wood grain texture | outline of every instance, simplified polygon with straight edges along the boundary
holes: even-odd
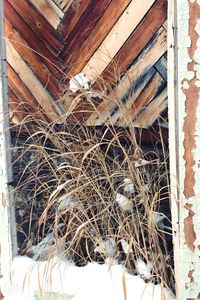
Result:
[[[165,84],[166,85],[164,81],[158,72],[151,78],[151,80],[137,98],[133,101],[131,101],[132,99],[130,98],[127,105],[126,110],[123,114],[121,118],[116,124],[119,126],[125,127],[130,125],[132,121],[136,118],[139,113],[140,115],[141,110],[145,109],[150,101],[152,101],[152,100],[157,93],[160,88],[161,87]]]
[[[106,68],[99,78],[95,87],[101,86],[104,81],[108,84],[113,85],[121,76],[127,69],[130,65],[137,57],[142,50],[147,44],[151,38],[157,31],[159,28],[167,18],[167,1],[163,0],[157,0],[137,27],[117,54],[112,61]]]
[[[37,0],[5,0],[5,27],[8,40],[8,58],[14,72],[27,90],[23,95],[27,97],[31,95],[34,105],[39,105],[44,116],[52,115],[48,118],[52,121],[58,120],[67,124],[82,123],[89,125],[118,124],[123,118],[123,114],[133,110],[132,105],[136,104],[135,108],[138,114],[146,104],[141,95],[145,95],[154,99],[157,89],[161,85],[153,77],[161,78],[161,82],[166,81],[166,57],[162,55],[166,52],[166,28],[167,0],[103,0],[99,1],[93,0]],[[69,78],[80,72],[85,72],[87,77],[91,75],[92,84],[89,92],[83,90],[73,94],[69,89]],[[15,106],[20,95],[10,86]],[[92,95],[91,91],[99,92],[99,97]],[[56,15],[57,21],[52,21]],[[95,68],[96,74],[92,73]],[[149,86],[151,80],[153,84]]]
[[[117,86],[110,98],[118,99],[122,99],[124,95],[125,96],[127,92],[130,87],[130,83],[136,81],[137,78],[143,74],[147,73],[154,65],[166,51],[166,39],[167,37],[165,29],[161,27],[149,44],[145,50],[141,53],[137,60],[126,74],[121,82]],[[92,122],[99,125],[106,121],[110,115],[110,111],[113,111],[116,106],[116,102],[111,101],[108,106],[108,100],[106,99],[101,102],[97,108],[91,115],[87,120],[87,124],[91,124]],[[107,104],[109,109],[107,111]],[[99,111],[102,113],[99,115]],[[101,112],[104,111],[104,114]]]
[[[55,75],[56,76],[60,75],[59,74],[59,70],[61,67],[58,60],[55,57],[49,50],[46,46],[45,48],[44,45],[34,32],[30,28],[11,5],[10,4],[7,0],[5,0],[4,5],[5,17],[9,20],[13,27],[14,28],[20,33],[24,40],[28,43],[29,47],[40,55],[41,59]]]
[[[81,1],[79,0],[62,0],[61,2],[60,0],[58,5],[65,13],[69,8],[71,5],[74,9],[78,7],[79,6]]]
[[[10,83],[8,91],[9,93],[9,106],[11,109],[15,117],[16,119],[17,117],[18,122],[22,122],[26,120],[25,119],[27,120],[29,115],[32,115],[32,112],[31,114],[27,111],[27,107],[24,106],[22,101],[20,97],[19,99],[15,93],[16,89],[11,89],[10,85],[12,84]],[[12,123],[12,118],[11,121]],[[13,119],[13,116],[12,117]]]
[[[142,0],[138,2],[138,0],[132,0],[128,7],[112,29],[106,37],[101,45],[88,62],[86,66],[83,68],[82,72],[93,82],[95,82],[105,69],[123,45],[145,15],[149,10],[155,1],[156,0]]]
[[[122,111],[129,108],[131,104],[131,102],[133,103],[144,89],[146,89],[146,86],[155,74],[155,70],[153,67],[141,80],[137,86],[133,91],[130,91],[130,94],[127,98],[128,101],[124,101],[123,105],[125,106],[123,109],[121,98],[120,100],[116,95],[114,97],[114,92],[108,101],[102,101],[102,103],[98,106],[97,110],[97,114],[93,113],[89,115],[88,115],[87,119],[86,124],[89,125],[96,123],[97,124],[100,122],[106,122],[110,119],[110,124],[115,124],[122,115]]]
[[[43,113],[42,115],[42,109],[40,105],[39,105],[37,101],[29,90],[25,85],[18,75],[8,63],[7,70],[8,78],[8,82],[9,86],[12,91],[12,95],[11,95],[15,105],[18,103],[18,112],[20,107],[23,108],[21,113],[20,114],[18,113],[20,119],[23,118],[29,114],[36,117],[36,119],[40,119],[44,121],[45,120],[44,115]],[[24,116],[23,112],[24,110],[25,114]]]
[[[75,10],[73,6],[70,6],[65,15],[62,21],[59,26],[59,29],[62,35],[64,40],[66,40],[68,37],[70,32],[72,32],[72,31],[80,19],[83,14],[87,9],[91,1],[92,0],[82,0],[79,6],[78,6]]]
[[[63,47],[62,39],[59,33],[55,31],[53,27],[47,21],[28,1],[22,0],[24,1],[12,0],[5,0],[8,1],[26,23],[27,24],[24,28],[24,32],[26,30],[27,26],[28,25],[37,36],[40,40],[47,48],[47,49],[53,53],[53,54],[58,55]],[[38,3],[38,0],[37,1],[34,3]]]
[[[66,67],[70,64],[70,60],[73,55],[86,40],[97,23],[105,12],[111,1],[112,0],[108,0],[94,1],[95,0],[91,1],[84,15],[82,15],[82,16],[77,24],[74,28],[70,33],[65,43],[65,47],[61,56],[63,60]]]
[[[167,89],[165,88],[159,95],[155,97],[153,101],[148,105],[146,109],[142,111],[142,112],[133,122],[133,126],[145,128],[147,128],[153,124],[161,113],[167,108]]]
[[[17,52],[10,42],[7,42],[7,58],[8,62],[12,68],[13,68],[20,78],[24,83],[40,105],[44,111],[52,121],[59,121],[60,113],[56,104],[53,98],[48,93],[45,88],[24,61],[21,57]]]
[[[54,0],[36,0],[38,1],[33,0],[29,0],[37,9],[43,16],[56,30],[61,21],[64,15],[64,12],[52,1]]]
[[[115,0],[110,3],[105,12],[100,19],[96,25],[92,30],[88,37],[73,54],[73,56],[69,58],[71,63],[65,62],[70,66],[67,70],[67,75],[71,77],[79,73],[86,64],[90,58],[100,45],[101,43],[112,28],[118,19],[131,1],[132,0],[123,0],[123,2],[120,0]]]
[[[6,19],[5,20],[5,32],[7,37],[12,44],[20,55],[22,56],[24,60],[27,64],[37,76],[44,86],[46,86],[52,95],[56,98],[58,98],[59,94],[59,84],[55,78],[45,64],[43,64],[41,58],[36,53],[32,51],[27,43],[22,37],[13,27],[11,23]]]

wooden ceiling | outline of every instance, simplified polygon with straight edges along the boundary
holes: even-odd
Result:
[[[147,127],[153,124],[158,117],[167,107],[167,97],[166,84],[167,78],[166,57],[166,36],[167,0],[49,0],[4,0],[5,20],[5,32],[7,40],[8,81],[9,85],[9,99],[13,122],[18,123],[29,120],[33,117],[58,123],[72,124],[83,123],[89,125],[95,125],[110,124],[125,127],[131,123],[139,127]],[[82,90],[74,94],[69,88],[69,79],[80,73],[84,73],[90,81],[90,90]]]

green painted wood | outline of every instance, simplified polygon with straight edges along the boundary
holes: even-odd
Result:
[[[35,300],[69,300],[73,298],[73,296],[64,294],[57,293],[51,292],[45,292],[41,294],[40,292],[35,292]]]

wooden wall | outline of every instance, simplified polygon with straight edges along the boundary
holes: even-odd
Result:
[[[9,95],[12,120],[17,123],[33,118],[67,124],[82,123],[89,125],[95,125],[110,124],[125,127],[131,124],[141,127],[147,127],[153,124],[157,118],[167,107],[167,99],[166,84],[167,78],[166,57],[166,36],[167,0],[65,0],[4,0],[5,20],[5,29],[7,41],[7,48]],[[81,72],[89,78],[91,87],[88,91],[81,91],[74,94],[69,90],[69,79]]]

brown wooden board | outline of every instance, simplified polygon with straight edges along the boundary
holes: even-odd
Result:
[[[58,28],[60,31],[63,37],[64,41],[67,39],[70,33],[74,28],[78,22],[82,15],[86,10],[91,1],[92,0],[82,0],[79,6],[75,9],[73,5],[72,4],[66,13]]]
[[[38,37],[41,41],[53,54],[58,55],[61,50],[63,47],[62,39],[60,35],[49,23],[32,5],[29,1],[21,0],[7,0],[18,13]]]
[[[65,47],[61,55],[62,60],[64,61],[64,64],[67,68],[70,64],[70,60],[73,55],[86,40],[103,14],[105,12],[111,1],[112,0],[103,0],[99,1],[91,1],[85,14],[81,17],[79,21],[75,27],[70,33],[65,43]]]
[[[93,54],[113,26],[121,15],[131,1],[132,0],[123,0],[123,2],[120,0],[113,0],[110,4],[96,25],[92,30],[88,37],[73,54],[69,61],[71,65],[70,64],[67,70],[67,74],[71,77],[79,73]]]
[[[167,1],[163,0],[157,0],[150,10],[143,19],[124,45],[117,54],[113,60],[107,67],[95,85],[95,89],[96,88],[103,86],[102,81],[110,85],[114,84],[127,69],[130,65],[137,57],[142,50],[147,44],[151,38],[167,18]]]
[[[18,52],[23,58],[25,62],[29,65],[38,78],[43,84],[43,85],[47,87],[51,93],[55,98],[58,98],[59,94],[59,83],[55,78],[47,67],[42,61],[40,57],[37,53],[33,52],[32,50],[27,43],[22,37],[13,27],[11,23],[5,17],[5,32],[7,37],[12,44]]]
[[[133,119],[137,118],[137,116],[143,108],[147,106],[148,104],[154,97],[160,88],[164,89],[163,88],[164,84],[166,86],[165,82],[164,81],[158,72],[153,76],[153,77],[139,96],[128,108],[121,119],[116,123],[119,127],[120,126],[124,127],[129,126]],[[130,99],[129,102],[131,102]]]
[[[24,21],[16,11],[10,4],[7,0],[5,0],[4,4],[5,16],[10,22],[15,29],[20,33],[24,40],[28,43],[30,48],[34,51],[35,51],[40,55],[41,59],[48,67],[53,73],[56,77],[60,74],[59,70],[61,69],[61,65],[59,62],[49,50],[44,45],[37,36]]]
[[[14,91],[16,96],[20,101],[22,104],[23,102],[23,107],[26,107],[26,111],[29,111],[32,115],[36,116],[36,120],[39,117],[40,120],[46,120],[43,113],[42,114],[42,109],[35,98],[33,96],[27,88],[23,83],[19,77],[8,63],[7,67],[8,81],[8,83],[10,88]]]
[[[134,63],[132,68],[127,73],[125,79],[116,86],[112,92],[111,90],[111,96],[93,101],[88,102],[85,98],[78,104],[68,120],[69,123],[78,122],[76,121],[80,119],[83,123],[83,119],[88,125],[102,125],[110,116],[113,112],[117,105],[116,103],[117,99],[122,99],[125,94],[130,86],[131,82],[136,81],[137,77],[143,78],[160,58],[162,56],[163,56],[166,50],[166,31],[162,26],[151,39],[147,45],[143,50],[140,55]],[[115,101],[109,100],[109,97],[115,99]]]
[[[8,93],[9,91],[9,107],[11,108],[14,115],[18,120],[20,122],[26,121],[24,120],[29,118],[28,117],[30,114],[27,110],[26,106],[25,108],[23,104],[23,103],[20,98],[19,99],[15,93],[15,89],[13,90],[9,85]],[[12,123],[12,118],[11,121]]]
[[[18,77],[26,91],[23,95],[30,98],[24,101],[37,107],[38,102],[43,109],[43,114],[48,116],[52,121],[67,122],[68,124],[81,123],[96,126],[110,122],[116,125],[122,119],[123,111],[132,107],[133,103],[141,102],[136,108],[146,104],[139,96],[142,92],[146,96],[150,91],[148,84],[152,77],[161,75],[166,82],[166,58],[164,57],[158,62],[166,50],[166,34],[167,0],[142,0],[143,6],[136,0],[80,0],[75,7],[73,1],[52,1],[51,12],[52,20],[48,19],[47,7],[42,11],[43,4],[48,3],[43,0],[38,0],[38,4],[32,0],[5,0],[5,28],[7,39],[7,58],[15,73]],[[99,97],[92,97],[83,90],[74,94],[69,91],[69,78],[81,72],[85,72],[92,84],[90,90],[100,93]],[[20,99],[16,84],[13,88],[10,84],[10,91],[12,90],[12,98]],[[135,84],[143,79],[142,84],[138,85],[131,97],[128,91]],[[151,97],[154,97],[159,84],[157,81]],[[53,20],[54,16],[57,16],[57,21]],[[95,74],[91,73],[95,70]]]

